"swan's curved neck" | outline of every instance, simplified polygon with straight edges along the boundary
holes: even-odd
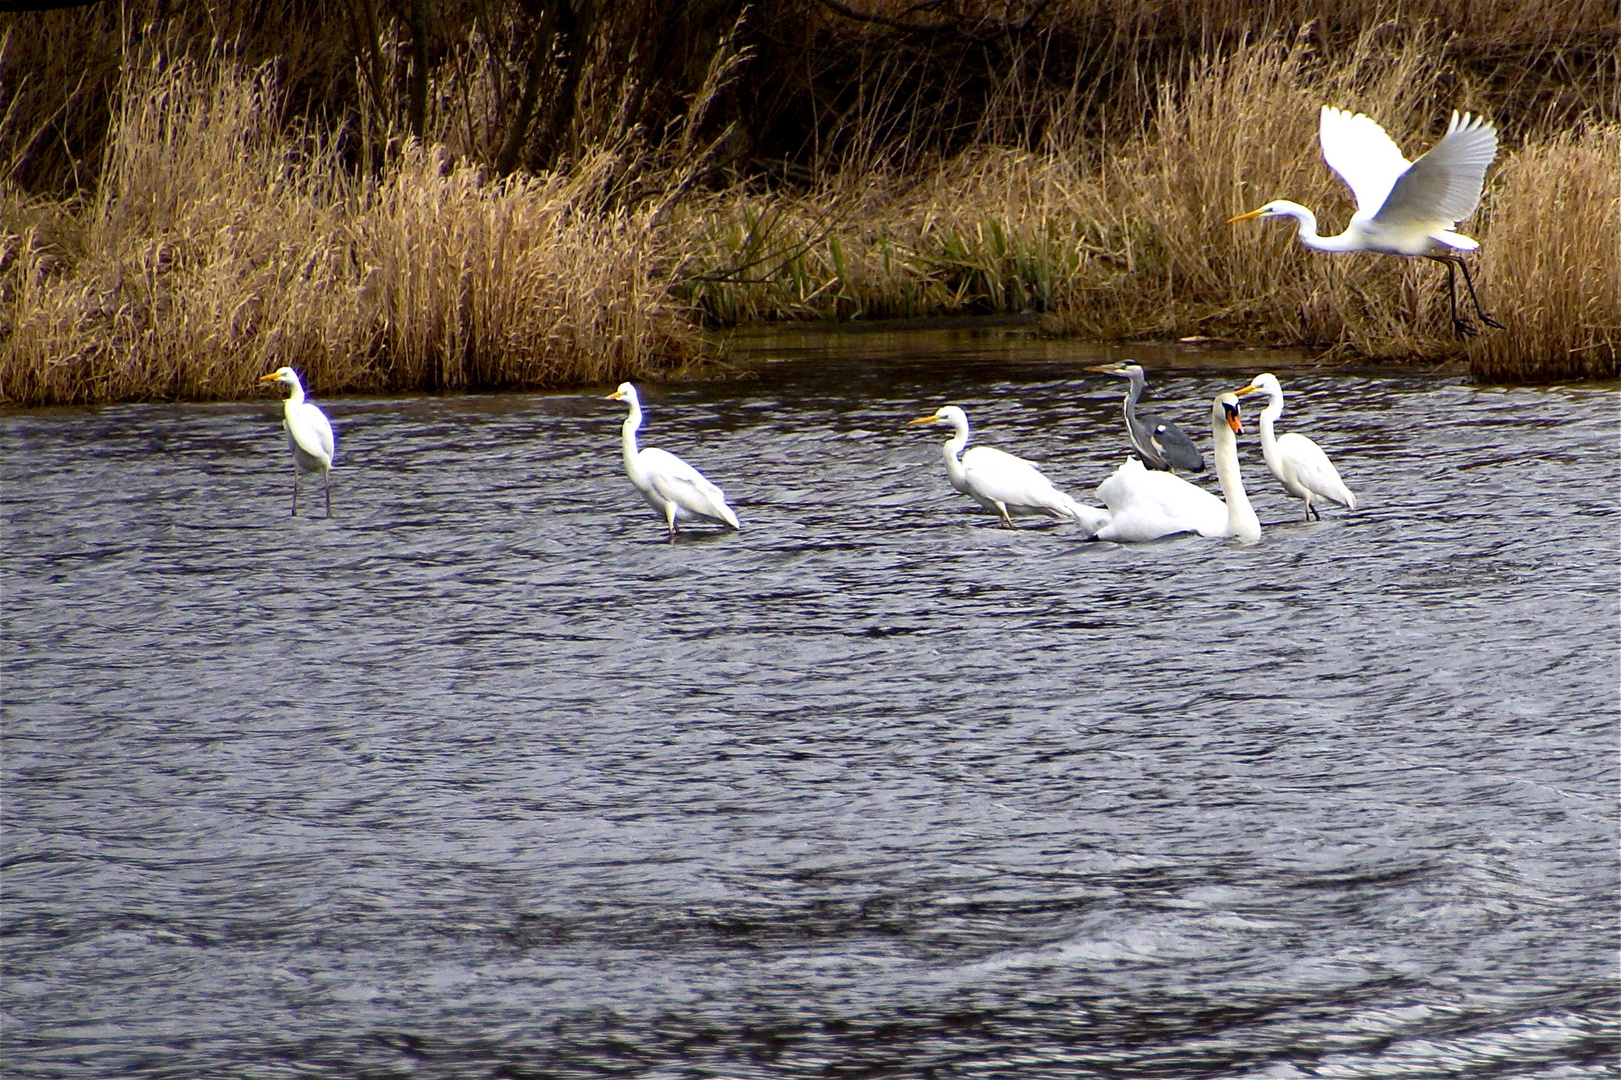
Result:
[[[1327,252],[1343,252],[1361,249],[1361,245],[1357,243],[1352,228],[1334,236],[1324,237],[1319,235],[1317,219],[1313,211],[1299,204],[1280,200],[1276,213],[1294,218],[1298,224],[1298,239],[1302,245],[1315,250]]]
[[[1261,531],[1259,521],[1248,498],[1243,484],[1238,456],[1236,436],[1227,423],[1223,407],[1218,403],[1212,413],[1212,438],[1217,476],[1228,510],[1228,535],[1252,541],[1259,539]]]

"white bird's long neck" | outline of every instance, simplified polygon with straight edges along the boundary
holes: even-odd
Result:
[[[969,441],[969,428],[965,419],[955,418],[951,421],[955,432],[954,437],[943,444],[942,451],[948,473],[954,485],[960,488],[966,483],[966,470],[959,457]]]
[[[622,449],[627,471],[634,477],[639,472],[638,461],[637,432],[643,420],[643,414],[637,401],[631,400],[630,405],[630,412],[622,426]]]
[[[1217,476],[1228,510],[1228,534],[1250,540],[1260,539],[1260,525],[1243,484],[1238,456],[1236,435],[1227,424],[1223,408],[1218,404],[1213,415],[1212,426],[1212,438]]]
[[[1258,419],[1264,460],[1275,475],[1279,470],[1277,459],[1277,441],[1274,424],[1283,411],[1282,397],[1270,395],[1268,402]]]
[[[296,409],[305,402],[306,398],[305,392],[300,384],[295,382],[291,385],[289,394],[285,400],[285,410],[289,412]]]
[[[1330,237],[1319,236],[1317,219],[1313,211],[1298,204],[1288,203],[1278,208],[1279,212],[1294,218],[1298,224],[1298,238],[1301,244],[1314,250],[1329,252],[1343,252],[1359,249],[1351,229]]]

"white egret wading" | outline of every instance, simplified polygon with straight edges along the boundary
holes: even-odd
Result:
[[[260,378],[260,383],[275,383],[286,387],[288,392],[284,402],[284,425],[288,444],[295,461],[292,515],[297,516],[299,479],[303,474],[318,473],[322,475],[327,517],[332,517],[329,483],[329,474],[335,455],[335,438],[329,421],[319,408],[307,400],[301,382],[293,369],[284,366]]]
[[[1131,444],[1147,466],[1152,469],[1200,472],[1205,469],[1204,459],[1191,439],[1175,425],[1152,413],[1137,414],[1136,408],[1146,386],[1145,370],[1134,361],[1123,361],[1111,364],[1092,366],[1086,370],[1128,378],[1130,382],[1123,404],[1123,411]]]
[[[1248,386],[1235,392],[1237,396],[1258,392],[1267,393],[1269,400],[1259,419],[1263,455],[1269,469],[1291,495],[1305,501],[1307,521],[1314,516],[1321,520],[1321,514],[1313,505],[1313,498],[1325,499],[1350,509],[1356,506],[1355,497],[1323,450],[1312,440],[1298,433],[1275,434],[1274,424],[1283,411],[1283,391],[1277,377],[1268,373],[1256,376]]]
[[[1004,525],[1013,528],[1013,516],[1042,516],[1077,521],[1091,533],[1108,521],[1108,514],[1101,509],[1083,506],[1055,488],[1033,463],[1016,456],[985,446],[977,446],[963,452],[971,434],[966,415],[960,407],[948,405],[931,414],[911,420],[909,424],[946,424],[954,428],[954,436],[943,444],[942,452],[951,486],[1000,517]]]
[[[1234,537],[1248,543],[1260,540],[1261,526],[1244,489],[1237,452],[1236,435],[1243,431],[1238,400],[1234,394],[1224,392],[1213,400],[1211,414],[1212,441],[1217,475],[1225,501],[1171,473],[1148,470],[1139,459],[1130,458],[1096,489],[1109,510],[1110,521],[1096,532],[1095,539],[1121,542],[1143,542],[1190,531],[1208,537]]]
[[[1479,242],[1454,231],[1456,225],[1473,213],[1479,202],[1485,174],[1497,151],[1497,134],[1491,122],[1454,111],[1445,136],[1428,152],[1410,163],[1380,125],[1366,116],[1326,106],[1321,109],[1320,142],[1324,159],[1352,190],[1358,207],[1342,234],[1320,237],[1314,212],[1289,200],[1274,200],[1255,210],[1229,219],[1229,223],[1261,217],[1288,216],[1298,221],[1298,238],[1305,247],[1327,252],[1369,251],[1409,257],[1425,257],[1447,264],[1453,326],[1459,335],[1474,335],[1476,328],[1458,313],[1454,271],[1461,269],[1477,316],[1485,325],[1501,329],[1501,324],[1483,311],[1466,263],[1457,252],[1477,250]]]
[[[622,384],[606,398],[625,400],[631,412],[621,427],[624,464],[630,479],[646,500],[666,521],[671,543],[676,539],[678,522],[704,522],[740,529],[739,520],[727,503],[723,491],[681,458],[658,448],[637,449],[636,435],[644,417],[636,389],[628,382]]]

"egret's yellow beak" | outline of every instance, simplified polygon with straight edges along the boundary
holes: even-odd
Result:
[[[908,425],[913,425],[929,423],[933,423],[939,419],[935,414],[930,414],[925,416],[919,417],[908,421]]]
[[[276,381],[279,376],[275,373],[270,373],[260,377],[258,381],[261,383]]]
[[[1260,388],[1253,385],[1249,385],[1239,389],[1232,391],[1235,397],[1240,397],[1256,391]]]
[[[1265,211],[1265,207],[1229,218],[1228,224],[1253,219],[1262,215]]]
[[[605,399],[622,399],[625,395],[621,392],[617,390],[605,396]]]

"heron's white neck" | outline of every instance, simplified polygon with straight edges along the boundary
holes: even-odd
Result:
[[[1236,436],[1228,424],[1223,405],[1217,400],[1212,411],[1212,438],[1217,476],[1228,510],[1228,523],[1227,534],[1249,542],[1259,541],[1261,534],[1261,526],[1249,500],[1243,484],[1238,456]]]
[[[1315,250],[1327,252],[1343,252],[1361,249],[1351,228],[1335,236],[1325,237],[1319,235],[1317,219],[1313,211],[1299,204],[1280,199],[1275,205],[1275,213],[1292,217],[1298,222],[1298,239],[1302,245]]]

